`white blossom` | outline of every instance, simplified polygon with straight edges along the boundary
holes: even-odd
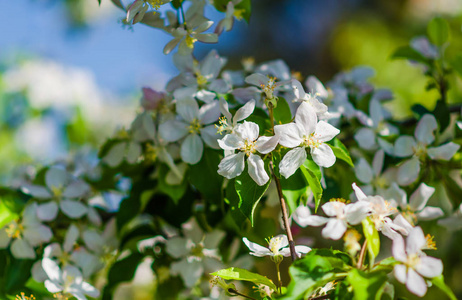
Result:
[[[309,148],[312,157],[316,164],[322,167],[330,167],[335,163],[336,159],[332,149],[325,142],[329,141],[335,137],[340,131],[336,128],[324,121],[318,121],[316,113],[309,104],[303,102],[297,110],[295,117],[295,122],[282,125],[276,125],[274,128],[275,132],[280,138],[279,143],[283,146],[289,148],[294,148],[286,154],[279,164],[280,172],[283,176],[287,178],[294,174],[297,169],[303,164],[307,157],[306,148]]]
[[[281,255],[287,257],[291,255],[288,240],[286,235],[279,235],[268,240],[268,247],[264,247],[258,244],[251,242],[244,236],[243,241],[250,251],[250,254],[254,256],[261,257],[268,256],[273,257]],[[310,247],[302,245],[295,246],[295,251],[298,257],[311,251]]]

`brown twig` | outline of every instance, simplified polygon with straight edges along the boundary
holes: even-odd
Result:
[[[362,246],[359,258],[357,264],[357,268],[360,269],[361,269],[364,262],[365,257],[365,253],[367,246],[367,240],[365,240]]]

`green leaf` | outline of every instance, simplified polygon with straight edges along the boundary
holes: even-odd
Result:
[[[247,270],[233,267],[229,268],[220,270],[210,274],[213,275],[218,276],[226,280],[232,280],[247,281],[252,282],[256,284],[263,284],[270,287],[274,290],[278,290],[276,286],[271,280],[264,276],[251,272]]]
[[[102,300],[112,299],[112,294],[118,284],[128,281],[132,279],[139,264],[143,258],[143,255],[137,252],[134,252],[128,256],[114,263],[110,269],[108,273],[108,282],[103,292]]]
[[[379,253],[380,249],[380,238],[377,230],[373,221],[368,217],[362,221],[363,231],[363,233],[367,241],[367,247],[371,263],[373,262]]]
[[[311,159],[307,159],[304,163],[300,168],[307,181],[312,192],[314,196],[315,204],[315,210],[316,212],[320,203],[323,193],[323,189],[320,183],[322,176],[319,166]]]
[[[442,291],[452,300],[457,300],[457,298],[454,294],[452,290],[445,284],[443,275],[441,275],[432,279],[431,280],[432,284],[436,286]]]
[[[273,113],[274,120],[276,125],[290,123],[292,119],[292,115],[290,109],[290,108],[287,102],[284,97],[279,97],[278,99],[276,108],[274,108]]]
[[[380,300],[380,296],[379,291],[387,280],[387,273],[381,271],[377,272],[373,272],[367,273],[357,269],[352,269],[348,272],[347,279],[353,288],[354,294],[354,298],[352,298],[356,300],[371,299]]]
[[[308,183],[303,172],[299,169],[288,179],[281,177],[280,180],[282,191],[288,205],[290,211],[292,214],[302,201],[306,205],[306,200],[308,196]]]
[[[434,44],[438,46],[440,46],[447,42],[449,40],[450,32],[449,26],[448,22],[444,19],[440,17],[434,17],[429,23],[427,27],[427,31],[430,41]]]
[[[12,257],[10,257],[10,260],[6,269],[5,284],[4,288],[6,292],[11,293],[17,292],[22,289],[31,276],[31,268],[34,262],[33,260],[23,259],[15,259]]]
[[[450,120],[450,111],[448,106],[446,102],[441,99],[437,101],[434,111],[433,112],[433,113],[440,126],[439,131],[442,132],[449,126]]]
[[[291,278],[287,293],[280,299],[289,300],[301,299],[305,295],[311,292],[318,287],[323,286],[336,278],[336,273],[345,270],[346,265],[343,259],[338,256],[336,251],[325,249],[314,249],[303,258],[294,262],[289,271]]]
[[[122,9],[124,9],[124,7],[121,1],[122,0],[110,0],[114,3],[113,4]]]
[[[332,143],[333,144],[329,144],[329,145],[333,151],[335,156],[339,159],[340,159],[344,161],[352,167],[354,168],[354,165],[351,159],[349,152],[343,143],[337,138],[335,138]]]
[[[451,62],[451,64],[452,68],[456,71],[460,78],[461,76],[462,78],[462,55],[460,54],[458,54]]]
[[[229,181],[227,186],[225,190],[225,200],[228,204],[230,208],[229,213],[236,226],[239,231],[243,229],[241,228],[246,225],[246,218],[239,208],[239,204],[240,200],[235,188],[235,179],[233,179]]]
[[[223,177],[217,173],[219,163],[221,161],[219,152],[205,147],[203,156],[200,162],[194,165],[190,165],[189,175],[189,179],[190,183],[194,185],[205,198],[212,201],[217,201],[217,196],[221,195],[221,191],[223,183]]]
[[[414,61],[425,64],[426,65],[430,65],[431,61],[427,58],[425,57],[417,51],[409,46],[404,46],[399,48],[392,54],[391,58],[394,59],[405,59]]]
[[[253,215],[256,207],[263,195],[266,191],[271,181],[271,177],[265,185],[260,186],[252,179],[248,173],[248,168],[247,165],[242,174],[235,179],[235,188],[237,193],[239,197],[239,208],[244,215],[251,221],[253,227]]]
[[[183,183],[182,181],[179,185],[171,185],[166,182],[167,173],[170,171],[169,167],[163,164],[161,164],[159,168],[159,177],[158,175],[159,181],[158,188],[159,192],[165,194],[171,198],[175,204],[178,204],[178,201],[182,198],[185,193],[187,188],[187,184],[186,180],[183,179]]]

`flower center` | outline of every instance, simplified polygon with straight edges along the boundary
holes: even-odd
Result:
[[[427,149],[425,145],[421,143],[418,143],[413,149],[415,156],[416,156],[420,159],[424,158],[426,156],[427,150]]]
[[[34,300],[36,299],[31,293],[30,297],[24,295],[26,294],[23,292],[21,292],[20,295],[16,295],[16,296],[15,300]]]
[[[192,37],[192,34],[189,30],[187,36],[186,34],[186,39],[185,39],[187,47],[192,49],[194,47],[194,43],[198,40],[196,38]]]
[[[195,75],[196,75],[196,80],[199,87],[204,87],[207,83],[208,81],[206,77],[202,75],[198,70]]]
[[[303,140],[300,146],[305,147],[317,148],[324,143],[320,141],[319,140],[316,136],[315,133],[311,133],[311,134],[307,136],[303,136]]]
[[[411,254],[413,255],[409,255],[407,261],[406,265],[410,268],[415,269],[416,266],[420,263],[420,259],[419,255],[415,254]]]
[[[63,293],[55,293],[54,295],[53,293],[53,298],[57,299],[58,300],[68,300],[69,298],[68,296]]]
[[[162,1],[160,0],[147,0],[147,1],[151,6],[153,9],[158,10],[160,7],[162,3]]]
[[[199,257],[199,258],[204,256],[203,252],[204,246],[200,243],[196,244],[191,248],[191,255],[196,256],[194,257]]]
[[[230,127],[227,122],[226,118],[224,117],[220,117],[219,120],[219,125],[215,125],[215,128],[217,128],[217,133],[221,135],[225,132],[229,130],[231,131],[229,127]]]
[[[241,21],[243,18],[243,13],[246,11],[243,9],[235,9],[233,14],[235,18],[239,21]]]
[[[276,79],[275,77],[268,77],[268,80],[266,86],[265,84],[261,84],[261,87],[266,96],[267,99],[272,99],[274,98],[273,94],[274,90],[276,87],[275,83]]]
[[[245,140],[244,142],[244,146],[239,149],[240,150],[246,153],[247,156],[251,156],[249,155],[256,152],[255,145],[256,142],[255,141],[251,141]]]
[[[389,187],[389,183],[387,179],[383,177],[379,176],[379,177],[374,178],[371,184],[377,188],[385,189]]]
[[[405,209],[402,213],[403,217],[414,227],[417,222],[417,217],[415,213],[408,204]]]
[[[270,239],[268,243],[269,245],[268,247],[273,254],[275,255],[279,255],[279,250],[281,247],[281,246],[283,239],[282,237],[274,237]]]
[[[252,57],[246,57],[241,60],[241,62],[245,71],[247,72],[251,72],[253,70],[255,63],[255,59]]]
[[[434,237],[429,234],[427,234],[425,238],[426,238],[426,244],[424,249],[431,250],[437,250],[436,243],[434,241]]]
[[[19,224],[15,222],[14,222],[10,224],[9,224],[5,230],[7,234],[10,238],[17,239],[21,239],[22,234],[24,230],[24,228],[22,224]]]
[[[195,134],[199,133],[202,126],[201,122],[196,118],[195,118],[190,124],[188,128],[189,133],[194,134]]]

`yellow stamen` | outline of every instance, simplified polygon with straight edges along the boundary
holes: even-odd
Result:
[[[256,152],[255,146],[256,142],[255,141],[251,141],[245,140],[244,142],[244,146],[239,149],[240,150],[244,152],[248,157],[251,154]]]
[[[16,296],[15,300],[34,300],[36,299],[32,294],[28,297],[27,295],[26,297],[24,292],[21,292],[20,295],[16,295]]]
[[[429,234],[427,234],[426,239],[426,248],[423,249],[433,250],[437,250],[436,244],[434,240],[434,237]]]
[[[195,38],[193,38],[189,33],[186,37],[186,43],[187,47],[192,49],[193,47],[194,49],[194,43],[198,40]]]
[[[15,222],[14,222],[10,224],[9,224],[5,230],[7,234],[10,238],[17,239],[21,239],[24,228],[22,224],[19,224]]]
[[[200,122],[196,117],[190,124],[188,128],[189,133],[194,134],[195,134],[199,133],[201,128],[202,128],[202,124]]]
[[[225,117],[220,117],[219,120],[219,125],[215,125],[215,128],[217,128],[217,133],[221,135],[226,131],[228,130],[229,126]]]

